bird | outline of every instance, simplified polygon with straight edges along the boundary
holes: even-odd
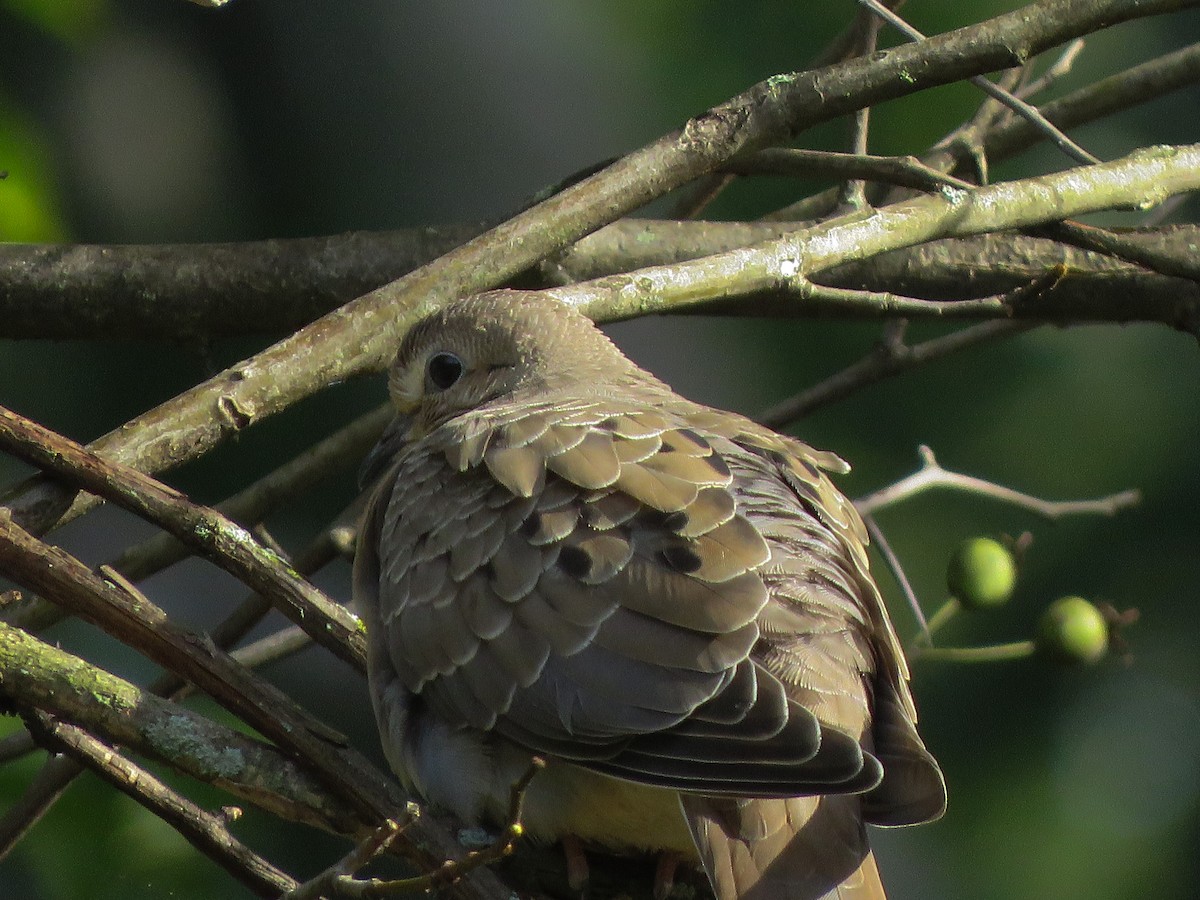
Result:
[[[885,897],[864,825],[897,826],[936,820],[947,805],[943,773],[918,734],[905,657],[868,565],[866,530],[853,505],[829,479],[849,468],[840,458],[730,412],[691,402],[630,360],[588,317],[559,301],[533,292],[500,290],[453,301],[418,322],[402,340],[387,377],[396,418],[363,466],[371,488],[359,532],[353,576],[354,603],[367,631],[369,689],[385,755],[407,790],[465,823],[505,824],[512,788],[536,757],[546,762],[525,791],[523,825],[530,839],[619,852],[656,852],[701,865],[718,900],[848,900]]]

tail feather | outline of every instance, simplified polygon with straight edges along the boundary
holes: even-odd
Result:
[[[860,797],[828,795],[821,797],[732,801],[681,794],[685,816],[718,900],[885,900],[885,895],[862,822]]]

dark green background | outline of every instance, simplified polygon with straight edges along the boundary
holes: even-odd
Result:
[[[0,171],[0,239],[18,241],[202,241],[305,235],[489,218],[590,162],[632,149],[765,76],[798,68],[853,14],[851,2],[502,0],[468,3],[379,0],[237,0],[219,12],[173,0],[0,0]],[[1000,613],[953,622],[944,640],[959,643],[1021,639],[1049,600],[1069,592],[1141,609],[1132,665],[1073,671],[1038,662],[972,667],[920,663],[914,676],[925,736],[947,771],[950,812],[936,825],[874,835],[893,898],[1193,897],[1200,872],[1200,665],[1196,652],[1200,563],[1200,378],[1195,340],[1158,326],[1045,329],[870,388],[798,425],[796,432],[855,463],[845,489],[861,495],[913,469],[918,443],[931,443],[944,464],[1052,498],[1095,496],[1135,485],[1146,493],[1142,508],[1114,519],[1074,519],[1051,525],[987,500],[927,495],[880,517],[927,611],[942,602],[944,562],[962,536],[1034,530],[1036,539],[1012,605]],[[0,897],[65,898],[235,896],[238,888],[166,827],[90,777],[83,777],[0,868]],[[631,323],[611,330],[634,358],[695,399],[752,413],[856,359],[878,335],[877,326],[694,319]],[[0,341],[0,401],[80,439],[90,439],[263,345],[251,339],[206,347]],[[215,501],[384,396],[380,382],[343,386],[269,422],[173,477],[199,500]],[[270,674],[377,757],[364,686],[336,661],[311,650]],[[876,109],[873,151],[917,153],[972,112],[980,96],[958,85]],[[1074,135],[1102,158],[1116,157],[1141,144],[1197,140],[1195,89]],[[1200,37],[1195,15],[1124,27],[1093,39],[1064,90]],[[194,561],[148,582],[146,591],[182,621],[207,624],[244,594],[231,580]],[[345,844],[248,812],[234,830],[295,875],[313,874],[343,852]],[[96,521],[73,524],[57,537],[90,562],[102,562],[148,528],[108,510]],[[271,523],[296,545],[353,497],[349,471]],[[49,637],[130,677],[148,678],[153,668],[85,627],[65,624]],[[733,188],[712,214],[750,217],[817,187],[772,180]],[[909,17],[931,33],[1016,7],[1016,2],[911,3]],[[0,768],[0,806],[18,796],[40,759]],[[1042,150],[998,167],[998,177],[1061,167],[1065,160]],[[845,130],[839,123],[805,136],[803,146],[838,147]],[[914,621],[883,574],[901,633],[910,636]],[[335,597],[349,593],[345,566],[318,579]],[[0,481],[24,471],[0,458]],[[194,794],[214,806],[222,796],[202,789]]]

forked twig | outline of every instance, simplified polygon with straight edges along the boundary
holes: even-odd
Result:
[[[884,488],[856,500],[855,505],[861,515],[868,516],[931,488],[942,487],[974,493],[1014,505],[1050,519],[1079,514],[1113,515],[1140,502],[1140,491],[1133,489],[1090,500],[1050,501],[975,477],[947,470],[938,463],[932,450],[923,444],[919,449],[921,467],[914,473]]]
[[[531,781],[546,765],[541,757],[533,757],[527,770],[511,787],[508,823],[494,841],[482,850],[470,851],[458,860],[447,860],[435,870],[416,877],[388,880],[355,878],[354,874],[387,847],[398,832],[394,823],[388,823],[338,863],[312,880],[285,894],[281,900],[312,900],[327,892],[344,898],[377,898],[434,891],[452,885],[473,870],[499,861],[512,853],[524,832],[522,821],[525,795]]]
[[[1036,108],[981,75],[976,75],[968,79],[971,83],[1028,121],[1068,155],[1081,164],[1089,165],[1099,163],[1099,159],[1080,146],[1052,123]],[[925,36],[899,16],[875,0],[856,0],[862,5],[868,8],[910,40],[915,41],[925,40]]]

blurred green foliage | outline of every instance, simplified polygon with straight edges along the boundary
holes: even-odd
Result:
[[[13,242],[52,242],[64,240],[66,234],[65,223],[57,200],[49,149],[43,135],[39,134],[37,128],[9,102],[5,99],[0,85],[0,172],[5,173],[0,180],[0,239]]]
[[[108,0],[0,0],[0,11],[34,25],[59,41],[83,43],[94,36],[99,26],[107,19],[110,10]]]
[[[13,241],[224,240],[479,219],[508,211],[522,198],[591,162],[635,147],[768,75],[800,68],[855,12],[852,2],[681,2],[521,0],[473,4],[469,14],[387,0],[237,0],[218,12],[175,0],[0,0],[0,187],[0,239]],[[940,640],[959,645],[1030,638],[1047,603],[1067,593],[1141,609],[1132,665],[1069,671],[1041,659],[991,668],[919,663],[913,675],[926,738],[948,773],[951,811],[937,825],[873,835],[892,898],[1194,897],[1200,840],[1200,607],[1194,602],[1200,555],[1200,472],[1195,465],[1200,398],[1195,341],[1157,326],[1042,329],[878,384],[798,424],[794,431],[854,462],[844,487],[857,496],[915,469],[917,445],[932,444],[942,464],[1051,498],[1095,496],[1134,486],[1145,492],[1143,507],[1113,519],[1085,518],[1050,524],[980,498],[930,494],[883,513],[879,519],[928,613],[944,600],[946,565],[955,544],[971,534],[1035,533],[1011,602],[998,610],[955,619]],[[65,898],[238,896],[231,880],[131,801],[85,775],[0,866],[0,897]],[[695,399],[752,413],[857,359],[879,335],[874,324],[687,319],[618,325],[612,333],[640,362]],[[81,439],[95,436],[258,348],[252,339],[207,346],[0,342],[0,401]],[[383,396],[379,382],[338,386],[174,477],[199,500],[216,501]],[[309,653],[269,673],[378,759],[365,687],[320,654]],[[873,151],[917,153],[972,113],[981,97],[958,84],[873,110]],[[1188,14],[1095,37],[1059,92],[1198,38],[1200,19]],[[1195,89],[1077,135],[1094,152],[1113,157],[1144,143],[1195,140]],[[234,831],[293,874],[308,875],[337,858],[346,844],[247,813]],[[243,594],[196,563],[146,585],[180,620],[204,624]],[[719,217],[755,216],[818,187],[765,178],[731,188],[711,213]],[[272,522],[285,539],[300,542],[353,496],[348,473]],[[905,13],[930,34],[1017,6],[997,2],[909,3]],[[119,528],[69,527],[60,539],[91,562],[107,559],[138,526],[121,518]],[[76,623],[48,635],[98,663],[130,667],[119,650]],[[0,767],[0,808],[21,794],[41,759]],[[1038,151],[997,167],[1002,177],[1064,165],[1052,151]],[[839,121],[802,135],[801,146],[841,148],[848,129]],[[879,575],[904,636],[915,623],[882,567]],[[345,570],[321,576],[331,594],[348,593]],[[190,794],[213,808],[229,800],[178,780]],[[925,323],[911,329],[913,341],[947,329]],[[3,483],[24,470],[0,458]]]

